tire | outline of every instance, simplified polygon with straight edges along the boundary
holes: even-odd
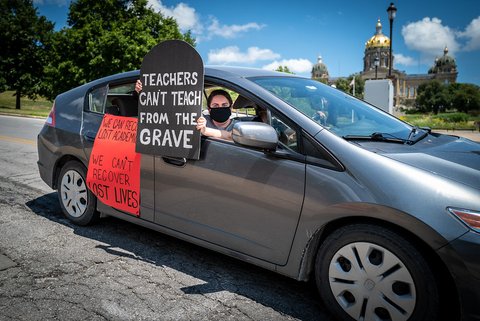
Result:
[[[87,225],[93,223],[99,219],[99,214],[96,210],[97,199],[87,187],[86,182],[86,169],[79,161],[70,161],[63,166],[59,175],[57,184],[58,188],[58,195],[61,208],[63,213],[69,220],[78,225]]]
[[[318,252],[315,263],[315,274],[317,286],[321,296],[326,306],[338,320],[354,320],[371,321],[375,320],[424,321],[431,321],[438,320],[439,302],[439,292],[434,274],[420,252],[408,241],[398,234],[388,229],[374,225],[362,224],[356,224],[343,227],[330,234],[323,243]]]

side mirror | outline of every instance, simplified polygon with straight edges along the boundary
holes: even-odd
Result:
[[[267,124],[258,122],[250,122],[246,121],[244,122],[239,122],[235,123],[232,132],[232,137],[234,142],[245,146],[268,150],[275,150],[277,146],[278,142],[278,138],[277,133],[274,128]]]

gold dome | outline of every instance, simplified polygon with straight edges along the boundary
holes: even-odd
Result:
[[[366,48],[378,48],[387,47],[387,49],[390,45],[390,39],[384,35],[383,36],[382,30],[382,26],[379,18],[376,25],[376,34],[369,39],[366,43]]]
[[[390,43],[390,42],[389,38],[383,35],[375,35],[369,39],[366,43],[366,48],[389,47]]]

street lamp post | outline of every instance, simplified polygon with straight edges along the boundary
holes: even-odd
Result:
[[[391,77],[393,61],[392,63],[392,44],[393,40],[392,38],[393,20],[395,19],[397,8],[395,7],[393,1],[387,9],[388,14],[389,18],[390,26],[390,44],[389,63],[389,77]]]
[[[374,62],[375,70],[375,79],[379,78],[376,76],[378,76],[377,72],[379,64],[379,58],[377,53],[375,56]]]

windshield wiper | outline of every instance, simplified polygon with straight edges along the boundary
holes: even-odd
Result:
[[[368,136],[356,135],[348,135],[342,136],[344,139],[349,140],[362,140],[379,141],[390,142],[404,144],[409,144],[408,140],[397,137],[388,133],[375,132]]]
[[[364,140],[377,141],[390,142],[404,144],[412,145],[426,137],[430,132],[430,128],[424,127],[413,127],[409,134],[407,139],[397,137],[389,133],[375,132],[368,136],[356,135],[346,135],[341,137],[347,140]]]
[[[431,131],[432,130],[428,127],[422,127],[414,126],[410,132],[407,139],[408,143],[412,145],[426,137]]]

